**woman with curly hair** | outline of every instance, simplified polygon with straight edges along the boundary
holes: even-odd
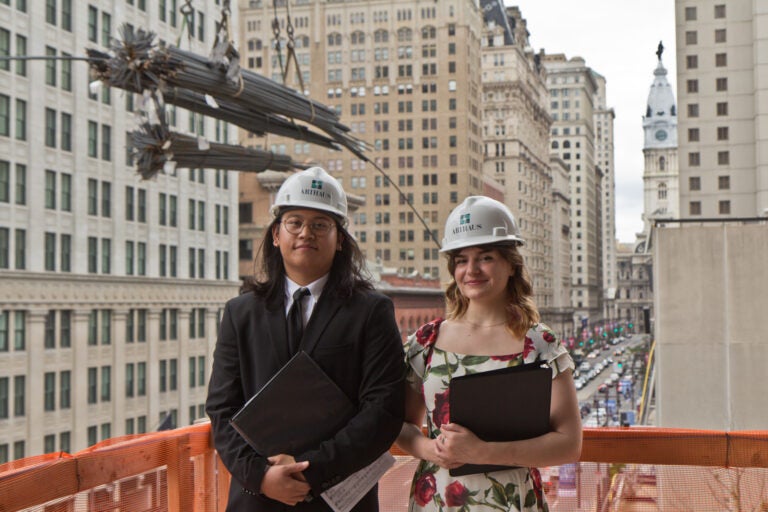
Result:
[[[524,243],[510,211],[502,203],[486,197],[473,196],[468,198],[451,213],[446,223],[442,252],[446,253],[451,280],[446,291],[447,320],[437,319],[422,326],[408,341],[406,358],[408,362],[405,421],[397,442],[402,449],[421,460],[412,482],[409,511],[491,511],[548,511],[537,467],[563,464],[578,460],[581,449],[581,423],[572,372],[574,364],[565,348],[552,331],[542,323],[532,297],[532,285],[518,247]],[[553,377],[550,411],[550,432],[531,439],[506,442],[485,442],[464,426],[451,422],[448,397],[452,377],[534,362],[544,362],[551,368]],[[448,471],[467,463],[515,466],[504,470],[453,477]],[[427,436],[421,433],[426,416]]]

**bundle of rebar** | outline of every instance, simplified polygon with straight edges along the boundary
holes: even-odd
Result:
[[[251,172],[261,172],[267,170],[284,171],[306,167],[305,165],[295,162],[288,156],[246,147],[215,143],[208,143],[187,135],[171,132],[162,124],[145,123],[131,133],[132,153],[138,171],[144,179],[150,179],[166,168],[168,164],[183,168],[207,168],[224,169]]]
[[[257,135],[263,136],[268,133],[300,140],[309,143],[334,149],[339,149],[338,145],[331,139],[311,130],[305,126],[297,124],[277,115],[240,107],[225,99],[215,99],[216,106],[211,106],[205,95],[182,88],[165,86],[161,89],[157,89],[154,93],[157,97],[159,102],[174,105],[213,118],[232,123]],[[109,54],[93,49],[86,49],[94,76],[110,86],[118,87],[128,92],[141,94],[144,92],[135,81],[119,83],[113,83],[108,63],[111,58]]]
[[[187,99],[186,109],[207,114],[212,109],[205,100],[205,95],[210,95],[221,108],[225,104],[227,109],[215,117],[251,129],[240,124],[248,114],[257,112],[266,116],[256,132],[277,133],[272,127],[282,130],[280,134],[310,142],[309,130],[286,130],[287,127],[298,128],[292,120],[299,120],[324,131],[335,142],[364,159],[365,143],[350,134],[349,128],[341,123],[335,111],[261,75],[240,68],[238,59],[210,59],[175,47],[154,45],[155,35],[152,31],[131,30],[124,26],[120,28],[121,39],[113,41],[111,58],[105,62],[102,55],[89,51],[92,57],[91,70],[109,85],[135,92],[147,90],[170,93],[166,101],[171,102],[179,98]],[[276,118],[284,123],[271,124]],[[191,97],[188,92],[197,93]],[[233,113],[243,111],[238,115]]]

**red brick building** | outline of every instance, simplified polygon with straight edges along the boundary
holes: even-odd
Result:
[[[445,315],[445,300],[443,287],[438,279],[429,279],[418,276],[414,277],[381,273],[376,283],[377,290],[391,298],[395,307],[395,313],[403,341],[421,325],[431,320]]]

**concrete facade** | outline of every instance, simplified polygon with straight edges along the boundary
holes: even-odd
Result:
[[[7,129],[0,132],[0,401],[0,462],[46,452],[80,450],[106,438],[153,430],[167,417],[169,426],[187,425],[202,415],[219,312],[226,299],[236,295],[236,176],[223,171],[179,169],[142,182],[127,155],[127,137],[137,124],[135,113],[141,107],[141,97],[103,88],[90,90],[85,62],[62,60],[6,62],[0,70],[0,102],[6,103]],[[0,27],[9,33],[10,55],[83,56],[86,46],[105,50],[122,22],[154,31],[165,41],[181,40],[183,47],[207,56],[212,43],[220,7],[213,4],[194,4],[194,29],[189,39],[180,12],[165,4],[58,3],[19,2],[0,6]],[[194,132],[222,142],[234,139],[235,131],[225,125],[171,108],[173,129]]]
[[[768,396],[761,384],[765,379],[765,363],[768,359],[768,345],[760,328],[760,320],[768,309],[768,268],[765,257],[768,252],[768,223],[764,221],[755,224],[724,223],[658,228],[654,253],[655,330],[657,366],[656,397],[656,424],[663,427],[723,430],[760,430],[768,423]]]
[[[768,52],[768,15],[764,3],[751,0],[706,0],[702,1],[676,0],[676,33],[678,72],[680,182],[680,214],[682,218],[742,218],[768,215]]]

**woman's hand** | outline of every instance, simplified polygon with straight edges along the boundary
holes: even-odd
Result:
[[[487,443],[485,443],[469,430],[460,425],[452,423],[446,423],[441,426],[441,433],[434,441],[434,447],[436,459],[435,462],[442,467],[451,469],[467,463],[482,463],[482,453]]]

